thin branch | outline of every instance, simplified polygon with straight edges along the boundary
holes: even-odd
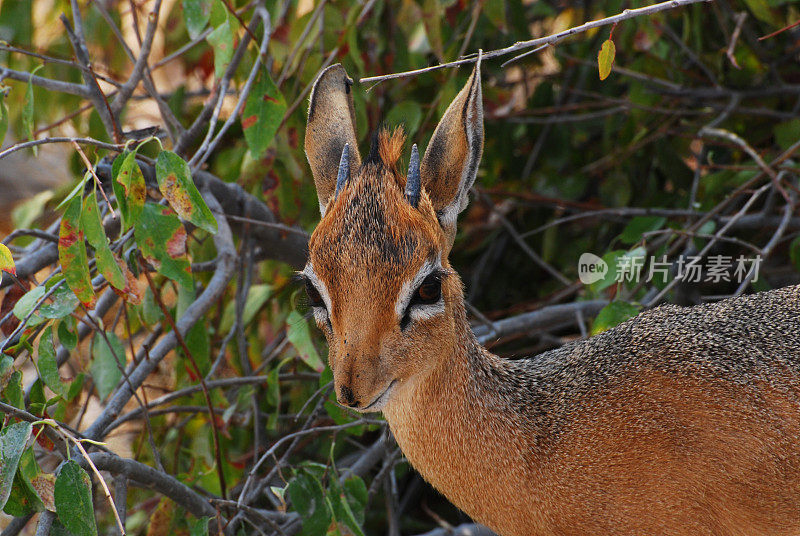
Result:
[[[164,317],[172,329],[178,343],[183,351],[185,357],[190,361],[195,373],[199,378],[200,383],[208,410],[211,424],[214,447],[214,452],[217,464],[217,470],[222,497],[226,498],[227,493],[219,434],[216,414],[210,397],[210,393],[196,360],[193,354],[189,348],[183,336],[176,326],[175,321],[161,298],[161,294],[155,286],[148,270],[142,270],[153,293],[154,298]]]
[[[548,36],[515,43],[511,46],[496,50],[482,53],[482,59],[486,60],[536,47],[552,46],[565,38],[596,28],[615,24],[625,20],[641,16],[654,14],[662,11],[697,3],[712,1],[710,0],[671,0],[635,9],[627,9],[617,15],[589,22]],[[454,61],[420,69],[385,75],[361,78],[358,83],[365,84],[377,84],[387,80],[407,77],[451,67],[474,63],[477,61],[477,56],[473,56]]]
[[[769,166],[764,161],[758,153],[743,139],[734,133],[727,130],[716,128],[704,127],[699,131],[698,136],[703,137],[715,137],[727,140],[735,144],[744,150],[756,163],[763,172],[768,175],[776,189],[781,193],[787,203],[791,203],[791,199],[786,191],[780,183],[777,173]]]
[[[39,87],[52,91],[74,95],[86,98],[91,97],[91,92],[87,87],[83,85],[46,78],[26,72],[18,71],[4,67],[0,67],[0,77],[4,77],[23,82],[29,82]]]
[[[102,439],[109,424],[117,417],[133,395],[133,390],[139,388],[167,354],[177,346],[176,331],[184,336],[224,293],[235,271],[236,253],[231,232],[226,220],[221,215],[219,204],[210,196],[205,197],[211,211],[218,214],[218,231],[214,238],[214,242],[217,248],[219,261],[216,269],[205,289],[187,308],[175,324],[177,329],[166,334],[147,354],[148,358],[140,360],[130,374],[130,382],[122,385],[114,392],[101,413],[85,432],[87,437],[97,440]]]
[[[730,39],[730,42],[726,50],[726,56],[735,68],[741,70],[741,69],[735,57],[735,48],[744,22],[747,16],[747,11],[742,11],[735,17],[736,25]]]
[[[156,0],[150,13],[145,36],[136,62],[129,78],[120,88],[117,96],[111,106],[111,110],[119,122],[119,114],[127,102],[136,87],[139,83],[145,71],[158,24],[160,10],[162,1]]]
[[[83,70],[83,76],[88,94],[87,98],[93,103],[96,111],[101,119],[108,134],[118,143],[122,140],[121,132],[116,122],[107,99],[96,79],[86,47],[82,29],[82,21],[76,0],[72,0],[73,18],[76,26],[74,31],[67,17],[63,13],[60,17],[77,58],[78,62],[86,66],[87,70]]]

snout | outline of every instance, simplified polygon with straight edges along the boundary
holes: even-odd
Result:
[[[346,384],[341,384],[336,387],[337,401],[342,405],[356,410],[360,412],[374,412],[381,411],[389,400],[391,394],[394,388],[398,384],[397,380],[393,380],[387,381],[376,381],[376,385],[372,385],[361,394],[353,386]]]
[[[358,408],[360,404],[359,398],[357,398],[352,389],[349,385],[341,385],[337,391],[337,400],[341,405],[354,408]]]

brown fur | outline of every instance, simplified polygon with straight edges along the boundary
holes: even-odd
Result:
[[[387,130],[380,130],[378,137],[378,148],[380,159],[385,166],[392,168],[393,171],[396,171],[396,164],[401,155],[404,144],[406,139],[404,129],[401,125],[391,131]]]
[[[689,308],[663,305],[604,333],[531,358],[505,361],[479,346],[466,319],[461,281],[447,260],[455,227],[436,208],[443,191],[455,197],[443,206],[457,211],[464,188],[475,176],[463,154],[478,155],[482,145],[467,112],[480,99],[477,70],[442,120],[430,145],[442,158],[442,169],[459,169],[460,184],[448,191],[437,179],[455,174],[428,171],[418,208],[411,207],[404,195],[405,178],[396,170],[403,135],[380,134],[378,149],[381,162],[368,162],[356,168],[350,180],[334,198],[325,198],[326,212],[311,238],[309,266],[330,298],[330,309],[316,317],[329,342],[329,358],[339,401],[362,410],[393,386],[380,406],[405,456],[428,481],[468,514],[503,535],[800,535],[800,286]],[[401,328],[397,299],[424,265],[441,260],[443,310]],[[334,169],[314,170],[316,182],[327,184]]]

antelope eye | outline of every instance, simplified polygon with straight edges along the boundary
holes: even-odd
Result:
[[[415,293],[410,302],[410,305],[417,304],[433,304],[437,302],[441,299],[441,273],[435,272],[426,277]]]
[[[325,303],[316,287],[308,280],[305,280],[305,287],[306,291],[310,304],[314,307],[325,307]]]

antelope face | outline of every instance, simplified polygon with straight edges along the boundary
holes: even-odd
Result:
[[[412,147],[408,172],[401,175],[396,166],[404,145],[402,130],[380,133],[367,160],[362,164],[357,150],[350,82],[343,68],[337,64],[322,72],[312,92],[305,146],[318,192],[322,219],[310,239],[308,264],[301,273],[317,324],[326,335],[338,402],[360,411],[378,411],[391,403],[394,395],[436,366],[436,356],[452,350],[454,337],[453,307],[462,299],[461,282],[446,260],[454,237],[456,216],[466,204],[467,192],[473,181],[482,149],[483,137],[478,66],[465,87],[446,111],[421,161],[416,146]]]

